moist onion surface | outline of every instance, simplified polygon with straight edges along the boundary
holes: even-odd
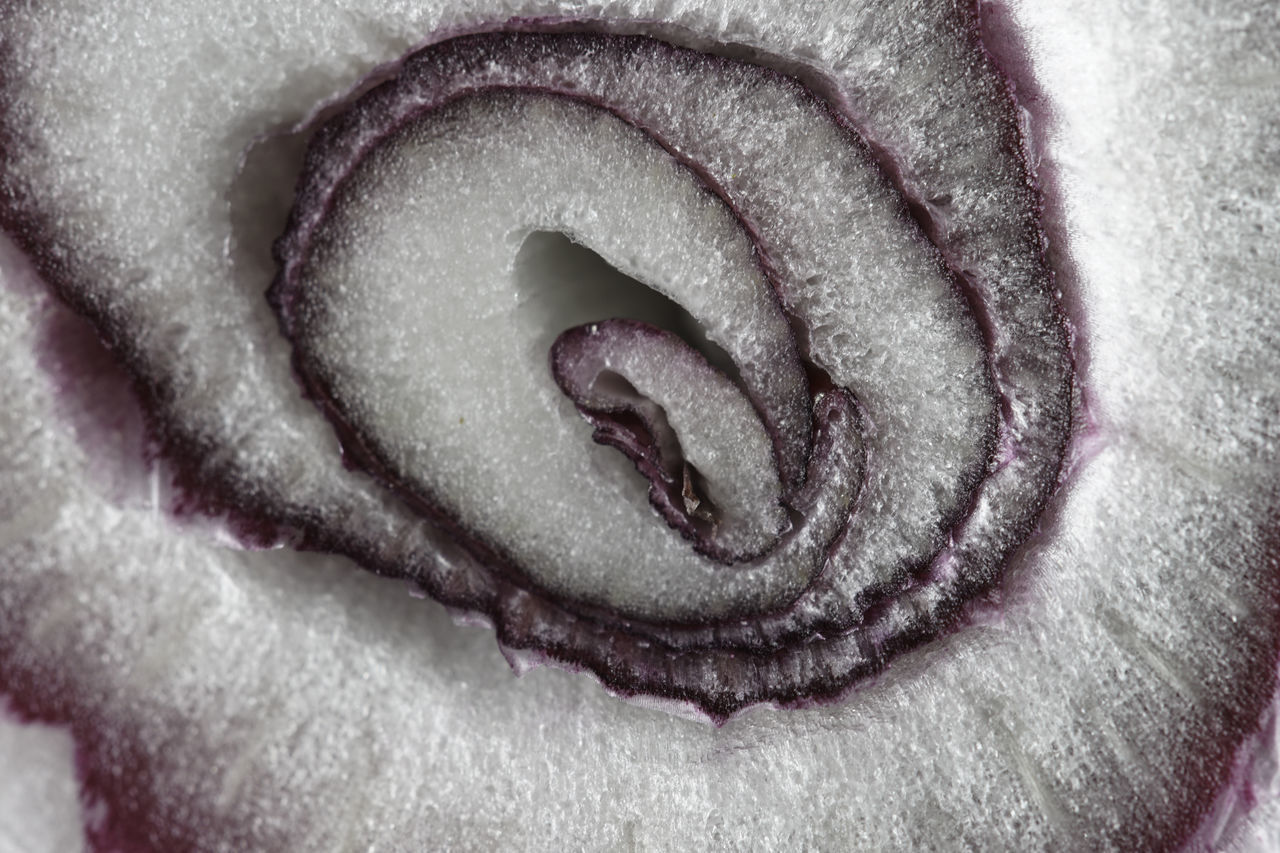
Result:
[[[860,9],[651,8],[641,1],[590,15],[559,7],[270,10],[3,5],[3,225],[34,265],[6,259],[7,441],[0,675],[20,714],[71,726],[97,843],[118,847],[406,846],[428,838],[566,840],[603,846],[733,843],[741,826],[772,843],[919,848],[953,836],[978,847],[1165,847],[1236,811],[1246,748],[1273,687],[1275,639],[1273,311],[1256,242],[1275,218],[1247,177],[1262,158],[1248,117],[1221,165],[1190,120],[1148,154],[1158,102],[1188,119],[1206,101],[1257,116],[1257,90],[1218,81],[1193,100],[1156,73],[1108,77],[1123,107],[1080,94],[1080,67],[1061,51],[1031,74],[1003,8],[909,4]],[[1155,58],[1182,74],[1144,25],[1202,52],[1216,52],[1187,15],[1113,22],[1135,39],[1109,54],[1096,30],[1023,11],[1034,26],[1072,33],[1119,73]],[[377,575],[394,576],[492,630],[467,633]],[[589,670],[603,684],[544,666],[513,682],[495,659],[493,633],[510,662]],[[1062,137],[1047,134],[1052,74],[1061,87]],[[161,467],[147,467],[133,391]],[[1206,249],[1213,229],[1234,236],[1230,252]],[[1213,202],[1224,185],[1254,206]]]

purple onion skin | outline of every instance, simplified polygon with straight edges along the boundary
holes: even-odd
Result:
[[[669,334],[640,323],[625,321],[614,322],[574,328],[560,335],[553,346],[550,359],[552,372],[558,384],[594,429],[593,439],[598,443],[614,447],[633,462],[638,472],[648,480],[650,501],[656,511],[702,553],[725,562],[731,562],[738,556],[715,548],[706,524],[684,505],[690,486],[678,450],[668,448],[677,438],[659,408],[635,394],[615,395],[594,400],[588,396],[591,387],[607,367],[600,363],[583,382],[568,372],[568,362],[586,349],[592,336],[598,334],[657,339],[660,343]],[[619,346],[633,346],[632,341],[624,341]]]
[[[182,514],[206,514],[226,517],[246,544],[263,545],[286,542],[302,550],[350,552],[353,544],[325,531],[308,529],[241,494],[232,483],[207,480],[197,461],[208,449],[193,445],[163,418],[165,390],[129,368],[133,357],[129,343],[68,281],[68,268],[46,249],[48,228],[40,216],[14,206],[0,194],[0,224],[30,256],[44,279],[78,315],[89,318],[103,343],[99,345],[74,315],[59,311],[51,323],[65,330],[50,332],[48,360],[52,373],[64,372],[70,379],[64,392],[72,418],[81,418],[83,440],[93,445],[104,441],[100,432],[118,431],[119,423],[145,423],[147,454],[158,454],[173,476],[180,496],[174,508]],[[0,686],[25,718],[69,726],[76,741],[85,803],[102,802],[107,818],[85,827],[93,850],[199,849],[211,834],[228,842],[238,836],[238,827],[219,824],[207,814],[187,823],[157,809],[150,783],[153,773],[143,750],[133,748],[128,722],[97,720],[80,715],[81,699],[77,685],[32,683],[8,664],[15,652],[0,646]],[[1203,790],[1205,808],[1182,816],[1168,846],[1190,837],[1203,820],[1211,797],[1231,776],[1233,763],[1243,760],[1238,751],[1241,732],[1251,731],[1274,686],[1274,673],[1242,687],[1239,719],[1206,762],[1196,783]],[[985,33],[983,43],[1016,86],[1020,105],[1035,113],[1040,96],[1013,31],[1002,28]],[[1047,216],[1042,225],[1051,236],[1052,261],[1072,326],[1084,328],[1083,308],[1073,301],[1069,241],[1060,222]],[[571,654],[552,648],[531,650],[559,665],[578,665],[595,672],[607,688],[623,696],[644,696],[652,692],[642,678],[601,668],[599,661],[575,660]],[[962,626],[965,617],[979,619],[1000,609],[999,598],[983,599],[975,589],[975,599],[939,631],[930,626],[900,639],[899,649],[906,649]],[[757,700],[800,706],[845,698],[857,681],[819,686],[805,695],[761,697]],[[1094,427],[1086,388],[1074,389],[1083,398],[1077,410],[1075,462],[1087,456]],[[712,719],[721,724],[744,706],[706,701],[706,697],[674,694],[667,697],[695,703]],[[440,597],[452,604],[486,613],[493,602],[493,589]],[[1061,206],[1051,163],[1035,170],[1047,210]],[[13,141],[12,130],[3,120],[3,83],[0,79],[0,179],[4,178],[4,151]],[[373,466],[358,456],[359,437],[347,433],[342,439],[355,464]],[[1084,335],[1072,335],[1072,355],[1078,364],[1088,360]],[[912,209],[926,234],[935,232],[927,211],[913,203]],[[504,634],[501,616],[493,613],[501,640],[518,649],[517,638]],[[515,22],[516,29],[541,30],[545,21]],[[1052,504],[1039,523],[1051,534],[1053,527]],[[394,576],[401,573],[396,566],[370,565],[373,570]],[[1047,133],[1048,121],[1033,124],[1036,133]],[[873,676],[881,670],[884,660],[861,675]],[[1280,652],[1280,645],[1272,644],[1273,660]]]

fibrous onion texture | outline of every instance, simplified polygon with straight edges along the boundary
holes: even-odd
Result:
[[[8,380],[0,390],[0,686],[21,716],[67,726],[74,739],[88,839],[105,849],[414,849],[428,846],[1157,849],[1216,843],[1268,784],[1259,741],[1277,663],[1275,224],[1275,20],[1245,1],[1135,8],[932,3],[562,2],[85,3],[0,3],[0,220],[15,245],[0,264],[0,339]]]
[[[947,628],[965,597],[990,587],[1056,487],[1070,428],[1071,383],[1066,331],[1034,220],[1035,202],[1012,146],[992,146],[986,181],[1002,169],[1013,183],[999,207],[952,198],[945,203],[976,220],[964,228],[914,222],[902,194],[849,123],[791,78],[761,68],[634,37],[516,34],[457,38],[425,50],[320,130],[312,143],[289,226],[277,249],[283,268],[272,295],[308,386],[346,437],[347,453],[453,531],[486,569],[442,577],[409,565],[401,568],[446,602],[480,610],[495,621],[506,645],[589,666],[616,689],[692,701],[721,717],[751,702],[828,696],[882,667],[887,656]],[[690,348],[633,325],[591,323],[557,340],[552,380],[538,342],[580,318],[525,322],[514,256],[528,234],[566,233],[688,310],[733,361],[743,392]],[[649,474],[649,501],[628,499],[617,473],[603,472],[562,392]],[[634,403],[594,400],[611,378]],[[1010,126],[1011,105],[993,101],[993,126]],[[696,473],[708,493],[685,499]],[[627,417],[643,422],[618,441]]]

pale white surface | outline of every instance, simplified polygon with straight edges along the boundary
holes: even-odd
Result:
[[[20,722],[8,716],[0,705],[0,853],[71,853],[83,849],[83,818],[78,798],[79,787],[74,760],[74,742],[68,730],[52,726]]]
[[[450,839],[458,847],[665,849],[694,846],[883,849],[1125,847],[1126,830],[1138,830],[1189,778],[1186,757],[1197,753],[1251,670],[1248,651],[1273,624],[1263,535],[1276,468],[1277,353],[1275,99],[1276,12],[1263,4],[1225,3],[1203,18],[1192,2],[1120,6],[1093,1],[1025,7],[1063,129],[1049,143],[1065,184],[1090,339],[1086,376],[1104,425],[1097,444],[1028,561],[1000,622],[970,629],[902,663],[880,683],[839,705],[803,711],[756,710],[718,730],[609,698],[585,677],[547,669],[514,680],[486,631],[456,629],[439,610],[330,558],[230,551],[100,486],[86,474],[90,455],[65,424],[32,353],[43,307],[28,291],[3,291],[3,480],[23,485],[24,504],[3,506],[1,625],[35,661],[84,686],[90,703],[156,761],[161,804],[203,807],[250,833],[257,846],[399,849]],[[387,26],[357,28],[364,43],[322,74],[256,77],[321,97],[443,18],[386,5]],[[785,15],[743,6],[732,14],[675,2],[654,10],[637,2],[631,11],[679,19],[723,35],[754,31],[751,22],[777,17],[779,41],[841,32],[842,3]],[[160,37],[227,32],[221,23],[174,24],[154,15],[125,36],[152,47]],[[348,15],[310,15],[287,24],[332,39],[350,31]],[[85,123],[136,125],[122,104],[84,108]],[[208,38],[181,55],[196,68],[236,42]],[[216,120],[217,104],[205,114],[142,117],[171,133],[173,122]],[[66,63],[82,62],[88,31],[60,52]],[[245,6],[243,27],[283,11]],[[179,251],[218,257],[213,236]],[[283,66],[313,70],[314,45]],[[228,12],[227,7],[190,6],[192,18]],[[199,721],[174,739],[173,720]],[[809,40],[820,54],[838,35]],[[159,281],[138,288],[163,297]]]

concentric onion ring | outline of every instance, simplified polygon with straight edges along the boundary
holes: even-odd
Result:
[[[981,221],[951,228],[910,219],[902,195],[844,114],[778,72],[641,38],[576,34],[497,33],[464,37],[429,47],[327,124],[313,140],[289,226],[276,249],[282,267],[271,295],[307,389],[333,421],[350,457],[450,531],[477,561],[465,579],[419,566],[401,568],[442,601],[481,611],[498,623],[504,645],[587,666],[617,690],[687,700],[720,719],[749,704],[834,694],[883,667],[891,655],[946,630],[967,599],[991,586],[1008,555],[1028,536],[1055,485],[1069,438],[1072,385],[1067,333],[1041,253],[1031,193],[1022,212],[977,208]],[[653,382],[701,382],[697,356],[681,357],[679,345],[617,324],[588,379],[556,378],[608,444],[621,446],[651,481],[652,511],[597,512],[611,497],[574,458],[586,455],[563,410],[525,428],[528,412],[546,410],[551,377],[520,362],[535,333],[523,332],[515,309],[513,265],[468,250],[466,265],[445,264],[433,246],[516,246],[511,237],[556,229],[631,264],[630,272],[685,305],[734,360],[773,451],[774,470],[759,477],[782,484],[781,498],[756,497],[775,526],[732,546],[735,510],[707,527],[677,502],[679,471],[645,411],[680,412],[673,398],[654,408]],[[700,218],[662,228],[608,192],[647,179],[667,182]],[[590,402],[599,371],[645,372],[647,360],[678,365],[627,384],[626,404]],[[667,249],[704,222],[716,262],[703,273],[679,268],[701,248]],[[467,372],[469,354],[500,350],[512,376]],[[603,409],[639,415],[644,428],[627,432],[608,424]],[[656,86],[678,91],[685,110],[647,96]],[[447,308],[458,291],[495,309]],[[532,458],[551,472],[540,480],[521,469]],[[791,531],[775,516],[781,507],[799,516]],[[474,169],[487,163],[504,179],[489,181]],[[594,140],[577,153],[568,137]],[[596,338],[579,331],[575,352]]]

